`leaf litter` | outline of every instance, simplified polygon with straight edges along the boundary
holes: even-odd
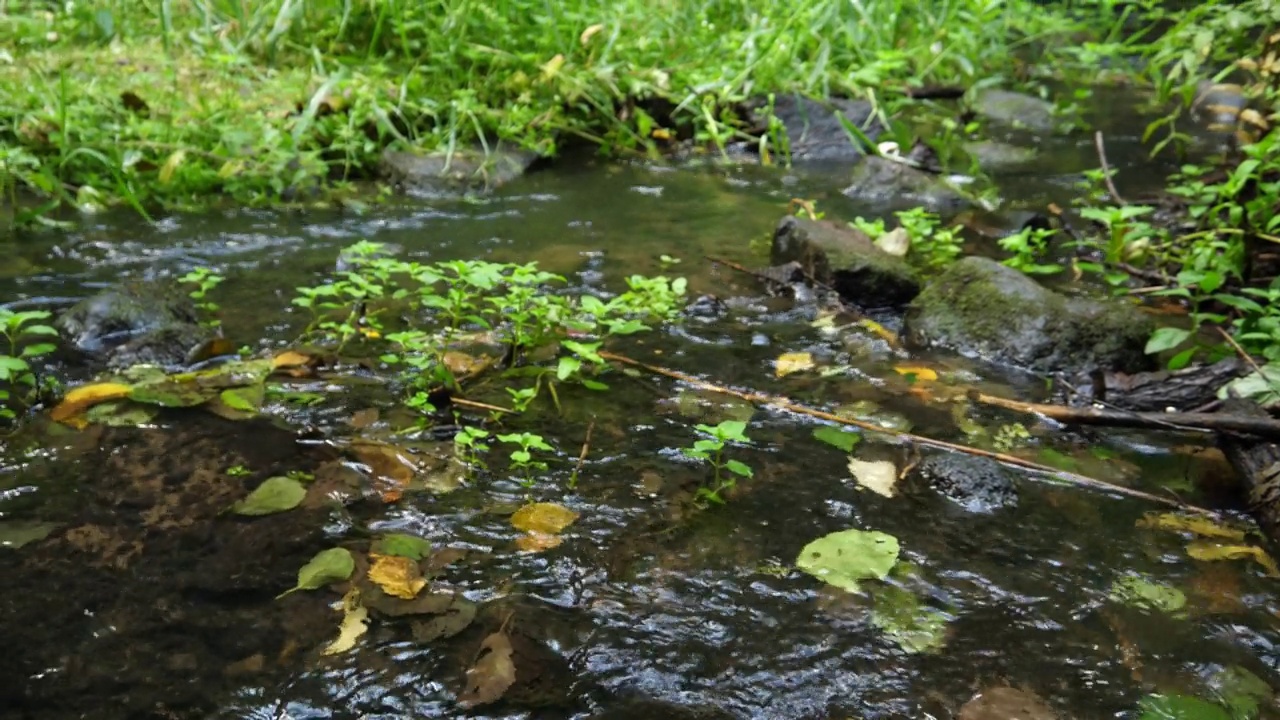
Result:
[[[318,553],[298,571],[296,586],[276,596],[279,599],[296,591],[318,589],[330,584],[348,580],[355,571],[355,562],[351,552],[344,548],[331,548]]]

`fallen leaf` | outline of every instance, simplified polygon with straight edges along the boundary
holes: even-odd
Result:
[[[523,552],[538,552],[556,547],[562,543],[561,536],[535,531],[530,531],[516,539],[515,542],[517,549]]]
[[[451,604],[437,615],[428,620],[416,620],[411,622],[411,631],[415,642],[426,643],[454,636],[469,626],[476,616],[477,609],[475,604],[460,595],[456,595]]]
[[[273,370],[296,368],[306,366],[312,362],[313,357],[294,350],[286,350],[273,357],[271,365]]]
[[[380,414],[378,408],[365,408],[354,413],[348,421],[349,425],[355,429],[363,429],[372,425],[378,421]]]
[[[1243,530],[1222,525],[1210,518],[1202,515],[1186,515],[1170,512],[1161,513],[1154,511],[1149,511],[1135,523],[1138,528],[1166,530],[1174,532],[1189,532],[1202,537],[1230,540],[1239,542],[1245,539],[1246,534]]]
[[[474,664],[467,672],[465,689],[458,697],[458,701],[461,706],[469,708],[492,703],[500,699],[515,680],[515,668],[512,658],[512,649],[509,638],[502,631],[488,635],[482,642]]]
[[[1126,575],[1113,583],[1110,593],[1110,599],[1132,607],[1157,610],[1172,614],[1180,612],[1186,606],[1186,596],[1181,590],[1165,584],[1156,582],[1138,575]]]
[[[289,510],[300,504],[307,492],[298,479],[282,476],[274,476],[266,480],[256,488],[246,497],[232,505],[231,511],[239,515],[260,516]]]
[[[153,407],[127,401],[112,401],[89,408],[81,417],[89,423],[105,425],[111,427],[136,427],[152,422],[159,411]],[[81,418],[72,418],[76,420]]]
[[[874,244],[887,254],[897,257],[904,257],[908,252],[910,248],[911,242],[910,236],[904,228],[898,227],[891,231],[885,233],[875,240]]]
[[[813,432],[814,438],[833,446],[845,452],[851,452],[856,445],[861,441],[862,437],[860,433],[829,425],[816,428]]]
[[[443,364],[456,376],[465,376],[481,372],[493,362],[493,358],[486,355],[475,357],[460,351],[446,351],[442,358]]]
[[[362,603],[373,612],[390,617],[398,617],[420,615],[435,615],[446,612],[454,602],[456,596],[451,592],[422,593],[410,600],[395,597],[387,594],[375,584],[367,583],[362,585]]]
[[[96,383],[75,388],[66,393],[61,402],[50,411],[50,416],[54,421],[63,422],[96,404],[128,397],[132,390],[131,386],[118,383]]]
[[[810,353],[799,352],[797,353],[785,353],[779,356],[775,362],[775,373],[776,377],[783,377],[798,372],[813,369],[815,365]]]
[[[388,555],[404,557],[416,561],[420,560],[428,555],[431,550],[431,542],[418,536],[401,533],[394,533],[380,537],[373,545],[373,551],[383,555]]]
[[[1004,686],[996,686],[981,691],[961,707],[957,720],[1057,720],[1059,716],[1043,699],[1031,692]]]
[[[558,504],[550,503],[530,503],[517,510],[511,517],[511,524],[517,529],[529,532],[538,532],[555,535],[559,533],[574,522],[580,516],[575,512]]]
[[[370,554],[372,564],[367,573],[369,580],[375,583],[388,595],[407,600],[413,600],[426,585],[426,581],[422,576],[416,561],[404,556]]]
[[[343,548],[331,548],[318,553],[299,570],[297,576],[297,584],[292,588],[277,596],[276,600],[296,591],[318,589],[332,583],[342,582],[350,578],[355,568],[354,558],[349,551]]]
[[[855,323],[859,326],[870,331],[884,340],[891,345],[897,345],[899,341],[897,336],[891,331],[875,321],[868,318],[861,318]]]
[[[343,610],[344,614],[338,637],[333,641],[322,651],[322,655],[333,655],[346,652],[353,648],[360,637],[367,633],[368,609],[359,604],[357,591],[353,589],[343,599]]]
[[[867,579],[883,579],[897,562],[900,550],[897,538],[882,532],[853,529],[831,533],[809,543],[800,552],[796,561],[796,567],[834,586],[850,592],[858,592],[858,582]]]
[[[1190,696],[1157,694],[1144,697],[1139,704],[1142,714],[1138,720],[1231,720],[1231,716],[1222,708],[1204,700]]]
[[[928,653],[940,649],[947,639],[948,616],[940,610],[928,606],[909,590],[892,585],[884,585],[874,591],[874,608],[870,617],[871,624],[880,630],[904,651],[910,654]]]
[[[913,377],[918,381],[936,381],[938,378],[937,372],[932,369],[924,366],[900,365],[893,368],[899,374],[909,378]]]
[[[595,34],[596,34],[605,28],[603,24],[594,24],[587,27],[581,34],[579,39],[580,43],[585,46]]]
[[[30,520],[0,520],[0,549],[16,549],[30,543],[45,539],[50,534],[61,525],[57,523],[45,522]]]
[[[848,467],[858,485],[885,497],[890,498],[894,497],[896,493],[895,487],[899,479],[899,475],[896,465],[890,461],[864,461],[854,458],[849,458]]]
[[[1280,577],[1280,570],[1270,555],[1260,547],[1248,545],[1225,545],[1210,541],[1193,541],[1187,545],[1186,552],[1194,559],[1204,561],[1212,561],[1251,558],[1264,568],[1268,576],[1275,577]]]

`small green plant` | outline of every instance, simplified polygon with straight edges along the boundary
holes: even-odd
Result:
[[[251,471],[246,466],[239,464],[226,468],[225,474],[231,477],[241,477],[250,475]]]
[[[1041,262],[1049,252],[1050,241],[1056,234],[1056,230],[1041,228],[1024,228],[1018,232],[1000,239],[998,242],[1002,249],[1014,255],[1004,260],[1004,264],[1028,274],[1053,274],[1061,272],[1064,268],[1061,264]]]
[[[42,381],[30,364],[31,360],[52,353],[57,345],[42,340],[57,336],[56,329],[45,323],[51,315],[45,311],[15,311],[0,307],[0,336],[3,336],[4,352],[0,354],[0,419],[13,421],[19,411],[31,406],[53,389],[47,380]]]
[[[957,227],[942,227],[939,216],[921,207],[894,213],[900,224],[908,234],[911,240],[910,254],[918,258],[925,264],[932,267],[944,266],[959,257],[963,249],[963,240]]]
[[[195,302],[197,309],[206,315],[202,323],[209,327],[215,328],[220,326],[220,321],[216,316],[220,306],[208,299],[208,293],[224,281],[223,277],[211,269],[203,267],[198,267],[179,278],[179,282],[194,286],[189,295]]]
[[[746,423],[742,421],[726,420],[714,426],[699,424],[694,427],[706,436],[695,441],[693,445],[681,450],[688,457],[706,462],[711,465],[714,471],[711,485],[700,487],[697,494],[699,499],[715,503],[724,503],[722,493],[730,490],[735,487],[737,477],[750,478],[754,475],[751,467],[738,460],[725,458],[725,450],[732,442],[750,446],[751,441],[745,434]]]
[[[1106,227],[1107,235],[1101,248],[1103,260],[1111,265],[1136,259],[1161,237],[1161,233],[1148,223],[1139,219],[1154,212],[1154,207],[1141,205],[1124,205],[1108,207],[1088,207],[1080,209],[1080,216],[1095,221]]]
[[[464,426],[454,437],[455,451],[460,461],[469,467],[483,466],[481,454],[489,451],[490,447],[485,441],[490,437],[490,433],[486,430],[472,426]]]
[[[541,435],[525,432],[508,434],[497,435],[496,439],[501,442],[518,446],[509,453],[510,468],[522,475],[521,484],[527,487],[532,487],[534,483],[533,472],[538,471],[545,471],[548,467],[546,462],[533,458],[532,450],[551,452],[555,450],[547,443]]]

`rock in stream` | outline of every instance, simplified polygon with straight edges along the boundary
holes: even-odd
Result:
[[[915,270],[903,260],[880,250],[867,234],[849,225],[787,216],[780,221],[775,231],[770,260],[775,266],[797,261],[802,270],[818,281],[832,286],[842,298],[859,305],[875,307],[900,306],[910,301],[920,290],[920,283]]]
[[[972,513],[987,514],[1003,508],[1016,506],[1018,499],[1017,487],[1013,475],[997,462],[988,458],[949,453],[927,457],[913,470],[914,474],[943,496]]]
[[[192,300],[177,287],[162,282],[125,282],[83,300],[57,318],[54,325],[72,346],[91,357],[105,360],[108,366],[117,368],[145,363],[169,367],[189,364],[203,358],[215,334],[200,324],[200,317]]]

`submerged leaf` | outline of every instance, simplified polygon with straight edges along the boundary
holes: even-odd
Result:
[[[50,411],[50,416],[54,421],[63,422],[75,416],[96,404],[127,397],[133,389],[129,385],[107,382],[81,386],[68,391],[60,403]]]
[[[349,551],[343,548],[331,548],[318,553],[298,571],[297,585],[276,597],[278,599],[298,590],[318,589],[332,583],[342,582],[350,578],[355,568],[354,558]]]
[[[306,495],[306,490],[296,478],[282,476],[274,476],[266,480],[243,499],[237,502],[231,507],[231,511],[239,515],[257,516],[271,514],[292,509],[300,504]]]
[[[1260,547],[1247,545],[1224,545],[1211,541],[1196,541],[1188,544],[1187,549],[1188,556],[1198,560],[1211,561],[1251,558],[1264,568],[1268,575],[1272,577],[1280,577],[1280,569],[1268,553]]]
[[[516,539],[515,542],[517,549],[523,552],[538,552],[559,546],[563,540],[560,536],[552,534],[536,531],[530,531]]]
[[[352,590],[343,598],[343,606],[344,616],[340,627],[339,636],[322,651],[322,655],[333,655],[346,652],[353,648],[360,637],[367,633],[368,609],[359,604],[357,591]]]
[[[1158,529],[1176,532],[1189,532],[1202,537],[1241,541],[1245,539],[1246,533],[1241,529],[1224,526],[1212,519],[1201,515],[1187,515],[1171,512],[1162,513],[1150,511],[1137,521],[1137,527],[1147,529]]]
[[[800,552],[796,562],[798,568],[834,586],[852,592],[859,591],[858,581],[868,579],[883,579],[897,562],[900,550],[897,538],[882,532],[852,529],[832,533],[809,543]]]
[[[559,533],[574,522],[580,516],[575,512],[558,504],[550,503],[532,503],[522,507],[511,516],[511,524],[517,529],[529,532],[538,532],[553,535]]]
[[[895,487],[899,478],[897,467],[892,461],[864,461],[853,458],[849,459],[848,468],[856,481],[860,486],[885,497],[892,498],[896,493]]]
[[[1218,706],[1198,698],[1180,695],[1166,695],[1158,694],[1145,697],[1138,703],[1142,714],[1138,720],[1232,720],[1226,711]]]
[[[389,555],[370,554],[372,564],[368,571],[368,578],[389,595],[406,600],[413,600],[426,585],[426,581],[422,576],[416,561],[408,557]]]
[[[776,377],[784,377],[787,375],[811,369],[815,367],[813,359],[810,353],[802,352],[795,353],[785,353],[779,356],[775,362],[775,373]]]
[[[113,401],[97,405],[89,409],[83,414],[83,418],[90,423],[103,425],[111,427],[136,427],[152,422],[159,411],[153,407],[128,401]]]
[[[941,611],[923,604],[918,597],[909,591],[895,586],[885,586],[874,592],[875,604],[870,619],[872,624],[883,632],[906,652],[912,654],[925,653],[940,649],[946,641],[948,617]]]
[[[513,651],[508,637],[503,631],[488,635],[481,643],[475,663],[467,672],[465,689],[458,697],[458,701],[461,706],[469,708],[492,703],[500,699],[515,681],[515,667],[512,657]]]
[[[1149,580],[1137,575],[1128,575],[1114,582],[1110,594],[1111,599],[1132,607],[1157,610],[1172,614],[1182,610],[1186,603],[1185,594],[1176,588]]]
[[[32,542],[42,540],[59,527],[58,523],[29,520],[5,520],[0,522],[0,548],[9,549],[16,549]]]
[[[817,427],[813,432],[814,437],[845,452],[851,452],[856,445],[861,441],[862,437],[860,433],[845,430],[832,426]]]
[[[457,594],[449,605],[429,620],[414,620],[410,624],[413,637],[416,642],[425,643],[454,636],[469,626],[476,616],[477,611],[476,604]]]
[[[934,381],[938,379],[937,372],[930,368],[924,366],[900,365],[893,368],[898,374],[920,381]]]
[[[401,533],[394,533],[380,537],[373,545],[373,551],[384,555],[402,556],[417,561],[427,556],[431,550],[431,542],[418,536]]]

